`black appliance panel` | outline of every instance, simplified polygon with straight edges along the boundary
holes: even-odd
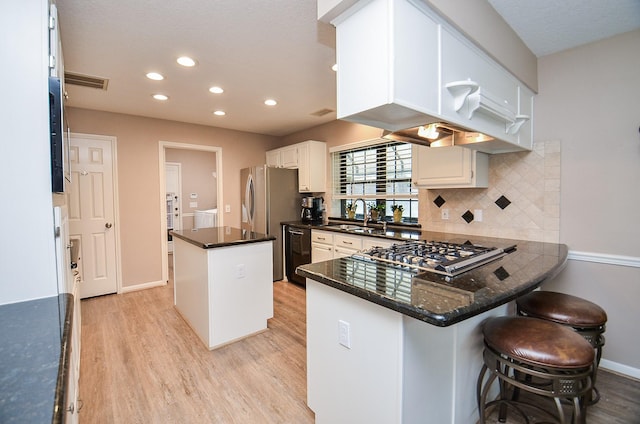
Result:
[[[295,271],[298,266],[311,263],[311,229],[303,229],[287,226],[285,230],[285,250],[286,274],[288,280],[302,285],[306,285],[306,279],[296,274]]]

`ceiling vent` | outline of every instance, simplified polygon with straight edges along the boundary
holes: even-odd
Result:
[[[92,76],[69,72],[64,72],[64,79],[66,84],[76,85],[85,87],[98,89],[107,90],[109,80],[105,78]]]
[[[312,113],[311,114],[311,115],[320,117],[330,113],[334,112],[334,110],[325,108]]]

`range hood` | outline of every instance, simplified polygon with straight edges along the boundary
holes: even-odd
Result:
[[[384,130],[381,138],[432,147],[442,147],[458,145],[467,145],[467,147],[475,143],[480,143],[494,140],[494,138],[482,133],[471,131],[465,128],[442,122],[438,122],[396,131]]]

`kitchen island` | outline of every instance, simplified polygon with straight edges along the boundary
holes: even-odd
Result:
[[[486,238],[422,231],[420,239],[494,246],[505,249],[508,254],[494,261],[455,277],[451,277],[353,257],[342,258],[298,267],[298,274],[307,278],[307,386],[308,405],[316,414],[316,423],[368,422],[373,423],[472,423],[478,420],[475,396],[476,379],[483,362],[481,324],[490,316],[504,315],[510,312],[510,301],[536,288],[560,271],[566,261],[568,251],[565,245],[558,244]]]
[[[274,237],[230,227],[216,227],[193,230],[171,231],[174,238],[174,305],[208,349],[214,349],[259,332],[264,331],[267,327],[267,320],[273,317],[272,244]]]

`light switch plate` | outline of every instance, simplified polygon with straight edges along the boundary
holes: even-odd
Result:
[[[198,202],[190,202],[189,205],[190,208],[197,208],[198,206]]]

